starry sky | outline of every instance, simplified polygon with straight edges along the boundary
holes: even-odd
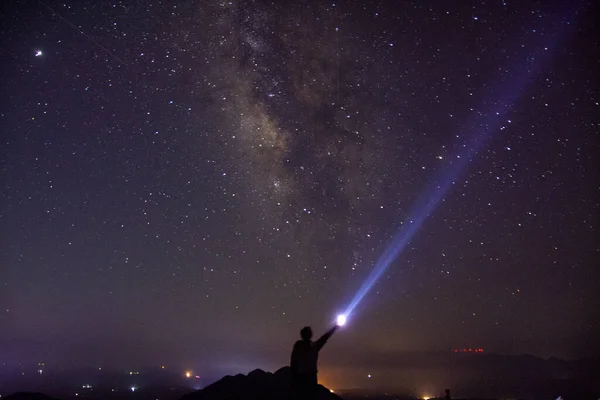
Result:
[[[190,363],[214,370],[246,372],[256,367],[275,368],[286,364],[301,326],[312,325],[317,334],[327,328],[356,292],[395,233],[443,171],[448,170],[473,137],[486,139],[478,153],[473,155],[399,257],[386,270],[345,328],[335,335],[322,355],[323,373],[334,370],[339,383],[356,371],[375,370],[395,355],[410,352],[449,352],[456,347],[483,347],[487,352],[575,358],[600,353],[593,339],[600,335],[598,305],[600,112],[598,31],[592,2],[543,2],[299,1],[288,4],[265,1],[48,1],[3,2],[0,25],[2,91],[0,173],[0,351],[8,362],[43,359],[57,364],[116,365]]]

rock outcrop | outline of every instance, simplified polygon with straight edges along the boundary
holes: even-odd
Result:
[[[295,393],[291,384],[291,372],[289,367],[284,367],[273,373],[267,372],[257,369],[251,372],[247,375],[240,374],[233,376],[227,376],[201,390],[183,396],[180,400],[289,400],[297,398]],[[322,385],[318,385],[315,392],[313,399],[322,400],[341,400],[341,398],[333,393]]]

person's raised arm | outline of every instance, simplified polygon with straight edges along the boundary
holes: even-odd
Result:
[[[319,351],[338,328],[340,326],[336,325],[328,331],[316,341],[312,345],[315,346],[316,350]]]

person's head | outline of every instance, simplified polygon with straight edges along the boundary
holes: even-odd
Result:
[[[300,335],[303,340],[307,341],[311,340],[312,336],[312,329],[308,326],[305,327],[300,330]]]

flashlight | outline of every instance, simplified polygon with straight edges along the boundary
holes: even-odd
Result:
[[[346,315],[342,314],[341,314],[337,316],[337,318],[336,322],[339,327],[344,326],[346,323],[347,319]]]

